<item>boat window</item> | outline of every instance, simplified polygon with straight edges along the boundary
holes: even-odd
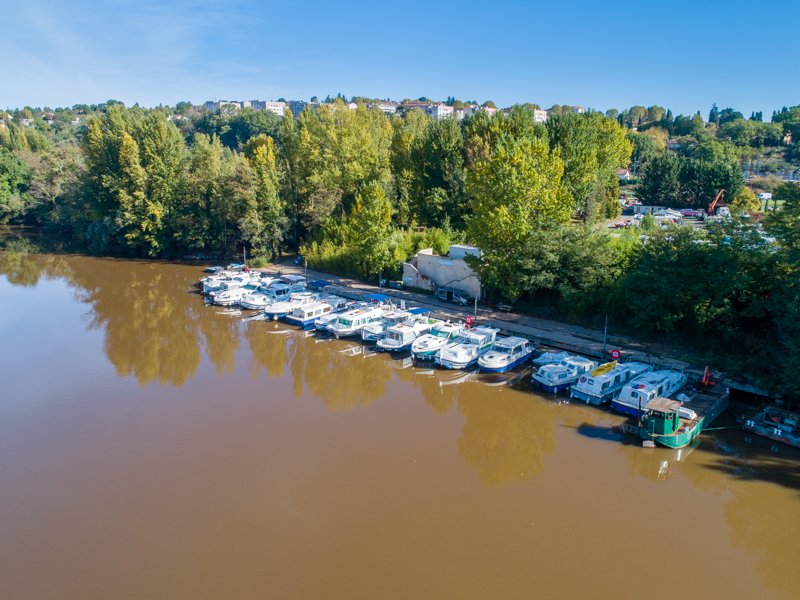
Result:
[[[601,385],[601,390],[605,391],[610,386],[610,382],[607,381]],[[591,380],[590,381],[591,383]]]

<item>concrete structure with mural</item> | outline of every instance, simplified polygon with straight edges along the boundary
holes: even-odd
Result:
[[[432,249],[423,249],[407,263],[403,264],[403,281],[406,286],[428,290],[435,291],[440,287],[445,286],[461,290],[473,298],[481,298],[481,283],[479,277],[469,266],[463,258],[468,254],[480,256],[480,250],[472,246],[451,245],[448,256],[435,255]]]

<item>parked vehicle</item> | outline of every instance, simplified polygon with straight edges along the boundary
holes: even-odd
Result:
[[[473,302],[473,299],[468,296],[465,292],[454,288],[444,286],[439,288],[436,293],[437,297],[442,301],[454,303],[463,306],[465,306]]]

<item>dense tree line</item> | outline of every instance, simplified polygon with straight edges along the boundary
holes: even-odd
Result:
[[[424,246],[444,253],[452,240],[476,243],[484,254],[473,262],[490,296],[570,318],[585,319],[607,314],[635,332],[688,339],[726,366],[742,367],[778,389],[795,394],[785,373],[800,366],[798,311],[800,203],[796,184],[786,183],[774,190],[783,207],[767,218],[764,227],[737,221],[710,227],[707,232],[673,229],[612,235],[592,225],[619,214],[617,169],[632,163],[639,181],[637,194],[647,203],[677,207],[705,207],[721,188],[743,208],[758,208],[742,177],[743,149],[776,147],[789,156],[796,148],[800,106],[781,110],[767,124],[755,113],[748,120],[732,109],[712,110],[707,122],[699,115],[684,117],[658,107],[578,114],[562,106],[544,124],[535,122],[533,105],[458,119],[434,120],[418,109],[391,118],[362,104],[352,111],[339,101],[303,111],[297,119],[248,110],[216,113],[195,112],[187,103],[174,109],[127,107],[115,102],[82,109],[78,125],[70,114],[58,114],[47,124],[33,112],[18,114],[0,130],[0,220],[34,223],[69,235],[94,251],[134,256],[237,255],[244,248],[261,260],[277,257],[285,250],[300,250],[314,267],[366,277],[396,274],[400,264]]]

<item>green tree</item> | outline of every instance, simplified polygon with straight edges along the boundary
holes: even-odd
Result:
[[[356,259],[362,275],[369,276],[380,273],[388,264],[390,256],[388,244],[391,222],[392,208],[391,203],[387,197],[383,188],[378,182],[373,181],[365,186],[356,196],[355,202],[348,218],[348,230],[349,245]]]
[[[566,192],[570,195],[574,211],[590,222],[603,215],[608,198],[615,199],[618,191],[618,181],[615,174],[616,170],[629,164],[633,146],[626,137],[626,131],[617,122],[598,113],[568,114],[548,118],[547,127],[551,148],[560,154],[564,162],[564,174],[563,181]]]
[[[29,202],[26,194],[31,177],[29,169],[7,149],[0,147],[0,223],[4,223],[21,218],[24,214]]]
[[[533,230],[547,224],[568,221],[572,203],[560,184],[564,166],[559,156],[550,152],[544,140],[517,139],[499,145],[490,158],[476,164],[468,177],[467,187],[472,199],[473,216],[469,223],[469,238],[483,250],[483,256],[475,265],[484,283],[496,289],[503,297],[514,300],[524,291],[519,265],[527,239]]]
[[[280,256],[280,247],[285,235],[288,223],[285,206],[280,196],[277,162],[277,149],[272,138],[264,134],[249,140],[245,147],[245,154],[250,161],[255,177],[255,197],[257,205],[257,218],[253,220],[245,232],[244,237],[256,248],[262,250],[268,248],[273,258],[277,260]]]
[[[637,194],[644,205],[678,206],[680,195],[680,181],[679,177],[680,165],[678,157],[672,152],[667,151],[648,161],[643,170],[642,177],[637,189]]]

